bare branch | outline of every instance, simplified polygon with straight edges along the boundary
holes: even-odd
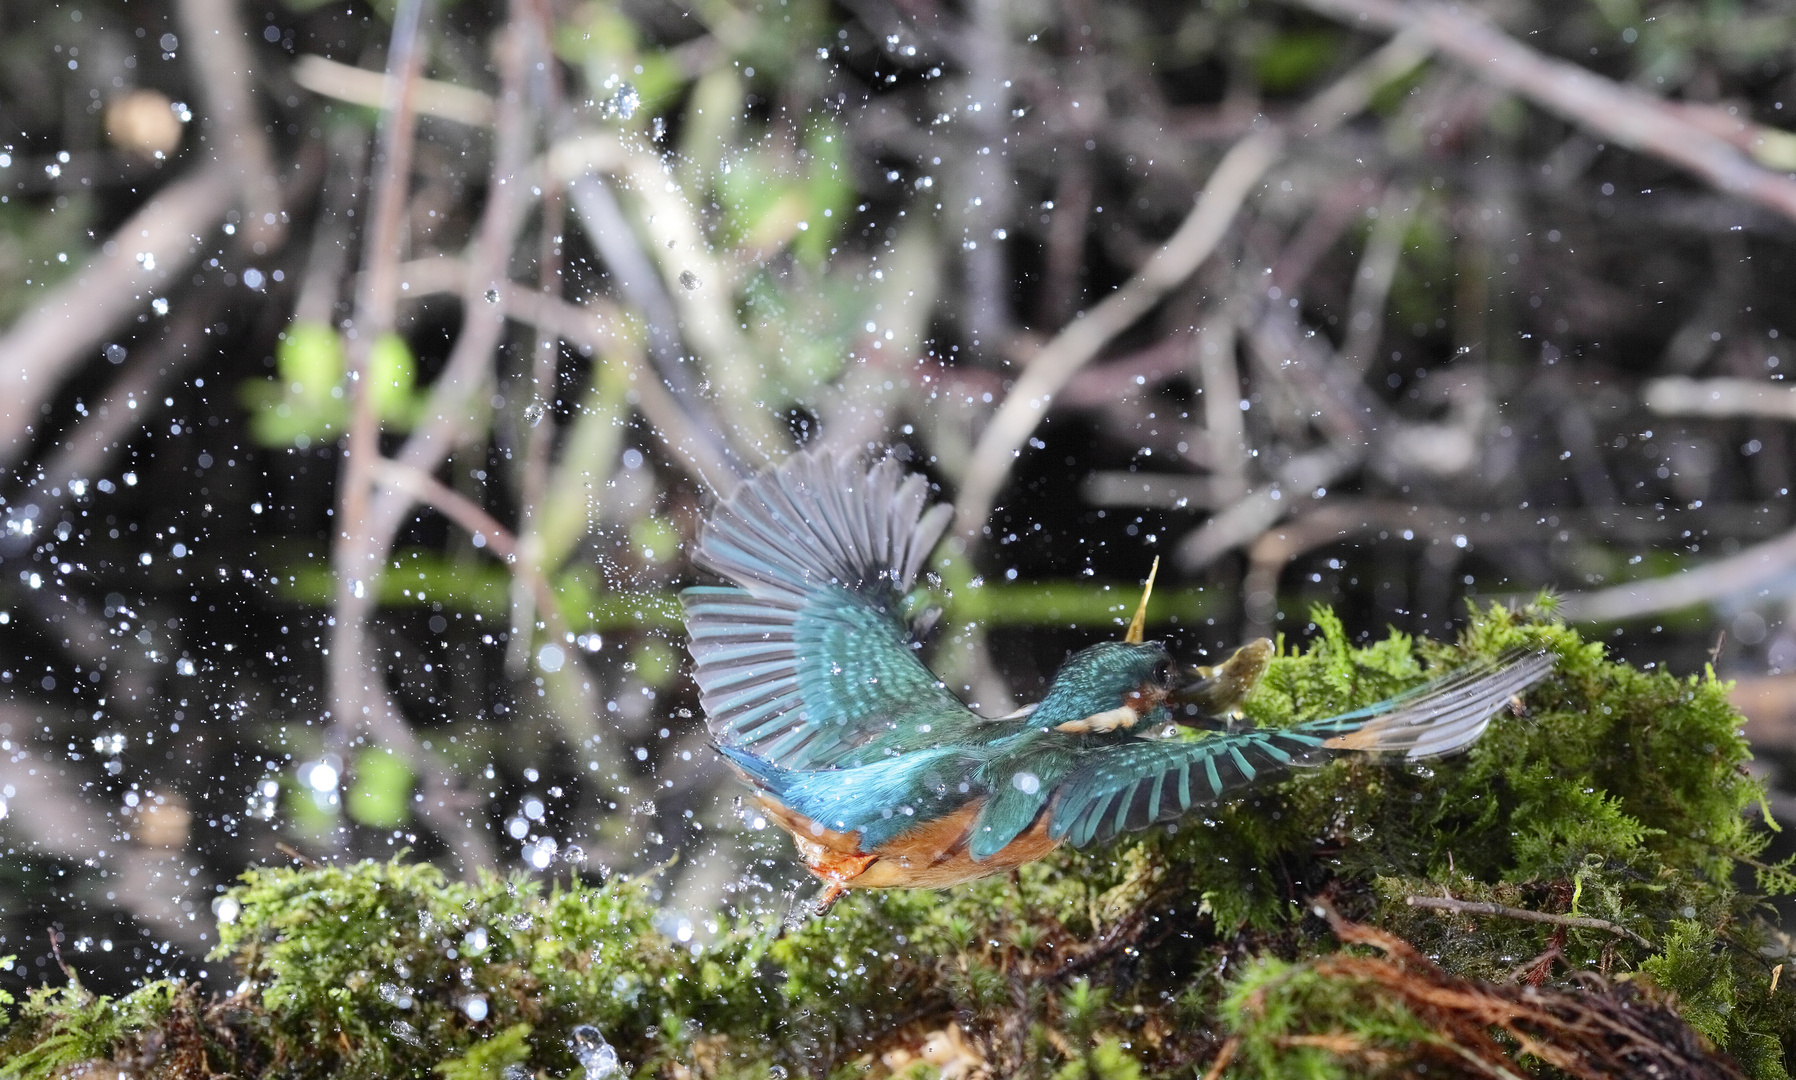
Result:
[[[1031,359],[977,442],[956,503],[957,535],[967,551],[978,545],[997,495],[1017,455],[1068,381],[1112,340],[1185,281],[1212,252],[1267,169],[1281,156],[1288,135],[1280,129],[1264,128],[1235,144],[1219,163],[1190,214],[1161,249],[1128,282],[1065,327]],[[1309,136],[1330,130],[1363,108],[1377,89],[1410,70],[1426,56],[1426,49],[1414,37],[1400,36],[1310,102],[1293,125],[1291,135]]]
[[[1643,393],[1644,404],[1658,415],[1721,418],[1756,417],[1796,421],[1796,387],[1738,378],[1715,378],[1700,380],[1684,378],[1662,378],[1648,382]]]
[[[641,353],[640,345],[618,331],[631,320],[602,298],[592,297],[582,306],[530,289],[501,283],[494,286],[495,299],[491,302],[504,316],[551,334],[626,367],[632,384],[630,404],[637,408],[690,475],[718,490],[726,490],[739,468],[726,454],[718,438],[671,393]],[[400,267],[401,288],[409,300],[437,293],[462,291],[468,278],[467,265],[460,259],[436,258],[411,261]]]
[[[410,88],[423,63],[418,32],[423,0],[403,0],[396,13],[389,52],[390,92],[381,122],[373,221],[365,236],[364,269],[359,277],[355,316],[347,356],[350,423],[340,467],[333,564],[337,574],[338,623],[332,666],[332,713],[345,739],[357,724],[366,676],[361,619],[347,616],[372,588],[371,560],[364,558],[373,481],[379,467],[378,420],[374,412],[370,358],[377,339],[392,330],[398,289],[398,243],[401,219],[409,191],[414,123]]]
[[[1555,611],[1567,620],[1577,622],[1612,622],[1675,610],[1761,589],[1796,567],[1796,532],[1792,532],[1732,555],[1674,575],[1626,583],[1590,592],[1562,594]]]
[[[1536,104],[1615,143],[1678,165],[1724,192],[1764,206],[1796,220],[1796,180],[1762,167],[1730,140],[1714,133],[1711,121],[1694,121],[1688,113],[1636,88],[1604,78],[1574,64],[1542,55],[1504,34],[1465,6],[1392,0],[1297,0],[1302,6],[1353,26],[1419,34],[1440,54],[1458,61],[1477,77],[1533,100]]]
[[[128,359],[124,371],[97,404],[89,407],[88,416],[61,434],[53,453],[45,459],[34,487],[40,491],[60,487],[68,491],[71,481],[96,477],[104,468],[107,458],[147,424],[163,388],[176,380],[208,352],[201,348],[205,329],[217,312],[221,298],[196,296],[182,310],[156,345]]]
[[[1648,949],[1656,948],[1649,940],[1637,933],[1619,924],[1601,918],[1552,914],[1488,902],[1480,902],[1422,896],[1408,896],[1405,902],[1410,906],[1473,915],[1487,915],[1569,927],[1600,930],[1628,938]]]
[[[1415,189],[1393,185],[1387,192],[1355,274],[1349,304],[1349,323],[1346,337],[1339,352],[1340,365],[1356,379],[1365,375],[1376,352],[1384,325],[1386,303],[1398,266],[1404,239],[1419,196]]]
[[[387,102],[389,76],[314,55],[298,57],[290,73],[298,85],[316,94],[365,106],[379,108]],[[414,108],[417,113],[470,126],[489,126],[494,123],[496,111],[493,99],[479,91],[452,83],[420,78],[414,84]]]
[[[80,268],[0,338],[0,376],[6,393],[0,393],[0,467],[13,469],[24,456],[42,406],[53,398],[66,378],[87,358],[86,351],[97,345],[127,316],[148,306],[148,301],[186,268],[198,253],[198,237],[216,226],[230,206],[234,178],[227,167],[213,163],[163,188],[101,245],[101,253]]]
[[[264,122],[254,104],[253,67],[247,36],[233,0],[177,0],[177,14],[188,45],[187,52],[200,68],[197,80],[207,116],[215,125],[207,136],[215,160],[235,176],[244,215],[244,233],[259,254],[279,244],[286,231],[280,216],[282,199]]]
[[[1185,570],[1201,569],[1234,548],[1250,542],[1285,516],[1294,500],[1331,483],[1363,460],[1363,452],[1328,448],[1293,458],[1278,470],[1278,479],[1221,511],[1181,540],[1174,553]]]

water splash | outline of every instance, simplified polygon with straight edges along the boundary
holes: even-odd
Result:
[[[621,1070],[618,1055],[595,1026],[582,1024],[574,1027],[568,1045],[585,1071],[585,1080],[597,1080],[619,1074]]]
[[[604,111],[607,116],[625,120],[631,119],[641,104],[640,94],[633,85],[626,82],[619,84],[611,97],[605,102]]]

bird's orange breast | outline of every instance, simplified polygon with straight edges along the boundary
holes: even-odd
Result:
[[[814,875],[847,888],[940,888],[1006,871],[1044,857],[1062,842],[1048,837],[1051,807],[1045,808],[1025,831],[1004,848],[985,860],[975,861],[968,852],[968,840],[984,800],[974,800],[949,815],[920,823],[881,847],[867,852],[861,849],[859,833],[844,833],[826,829],[771,799],[762,796],[758,800],[774,820],[794,836],[801,854]]]

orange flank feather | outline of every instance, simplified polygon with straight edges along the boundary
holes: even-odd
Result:
[[[849,888],[943,888],[1017,867],[1044,857],[1062,843],[1047,836],[1052,807],[1044,808],[1028,829],[992,857],[976,863],[967,852],[967,841],[984,800],[975,800],[943,818],[921,822],[876,852],[862,852],[858,833],[844,833],[824,828],[768,797],[754,797],[772,819],[791,834],[809,870],[829,887],[819,906],[824,907]]]

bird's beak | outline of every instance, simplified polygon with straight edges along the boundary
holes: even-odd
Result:
[[[1147,579],[1142,596],[1125,634],[1123,641],[1130,644],[1140,644],[1144,639],[1144,631],[1147,608],[1157,571],[1159,559],[1156,555]]]
[[[1223,663],[1214,667],[1195,668],[1194,678],[1171,691],[1170,701],[1176,705],[1192,706],[1192,709],[1174,709],[1174,717],[1182,722],[1198,718],[1214,719],[1228,716],[1236,711],[1264,674],[1274,651],[1274,644],[1263,637],[1240,647]]]

